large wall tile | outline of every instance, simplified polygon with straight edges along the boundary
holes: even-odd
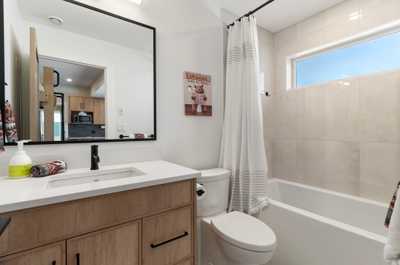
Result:
[[[276,65],[275,74],[275,85],[273,90],[277,93],[283,93],[287,91],[287,54],[283,53],[278,53],[275,57],[275,67]]]
[[[360,148],[358,142],[343,142],[325,141],[325,168],[323,184],[324,187],[333,190],[341,192],[349,193],[353,195],[359,195],[360,165]]]
[[[360,197],[362,197],[380,202],[385,203],[389,203],[391,200],[394,193],[394,187],[376,185],[368,183],[361,182],[360,185]]]
[[[310,87],[304,88],[305,94],[304,105],[305,103],[304,118],[304,128],[303,136],[307,139],[323,139],[325,135],[325,128],[326,106],[326,91],[325,87],[321,86],[316,86],[314,87]]]
[[[276,116],[276,112],[274,107],[273,105],[274,103],[272,97],[268,97],[262,96],[261,101],[262,99],[263,115],[263,116],[264,137],[268,140],[273,138],[274,128],[274,121]]]
[[[267,176],[269,178],[273,178],[273,171],[272,164],[273,166],[272,156],[273,152],[272,151],[272,141],[266,139],[264,142],[265,146],[267,161],[267,165],[268,169]]]
[[[326,90],[325,94],[326,98],[325,136],[328,140],[351,141],[356,141],[359,137],[359,92],[358,87],[359,83],[357,79],[351,79],[353,80],[339,81],[335,81],[323,86]]]
[[[386,187],[390,190],[393,190],[400,179],[400,145],[388,143],[362,143],[361,146],[360,177],[361,183],[378,187]]]
[[[302,102],[302,97],[303,91],[295,91],[293,90],[278,94],[274,96],[275,115],[274,124],[274,139],[297,139],[299,134],[302,117]]]
[[[359,32],[359,19],[351,19],[360,13],[360,7],[359,0],[348,0],[343,2],[324,12],[326,19],[326,25],[325,29],[326,34],[325,39],[326,43],[334,42],[350,36],[355,34]]]
[[[400,1],[396,0],[363,0],[363,3],[361,7],[362,16],[360,22],[360,31],[364,31],[376,27],[380,26],[384,24],[392,22],[396,20],[400,19]]]
[[[280,52],[284,50],[287,54],[289,54],[297,52],[298,48],[294,42],[293,41],[297,40],[298,34],[297,27],[293,26],[295,27],[290,27],[283,30],[274,36],[274,43],[276,51],[276,52]]]
[[[360,79],[360,129],[361,139],[364,141],[381,141],[400,142],[400,72],[393,72],[389,73],[368,76]]]
[[[322,141],[299,141],[297,144],[297,170],[302,177],[305,183],[310,185],[321,186],[323,185],[323,177],[325,173],[325,168],[326,154],[325,143]]]
[[[296,141],[273,141],[271,145],[272,149],[272,173],[273,177],[283,178],[284,179],[297,180],[301,177],[296,167],[297,163],[296,150],[297,148]]]

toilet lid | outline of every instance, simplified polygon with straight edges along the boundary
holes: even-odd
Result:
[[[276,240],[275,233],[263,222],[249,215],[238,212],[232,212],[210,220],[216,233],[223,239],[236,246],[247,250],[261,252],[267,252],[275,250]]]

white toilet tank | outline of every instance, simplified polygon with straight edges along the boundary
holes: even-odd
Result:
[[[226,211],[228,207],[229,189],[230,178],[231,172],[225,169],[210,169],[210,170],[201,171],[202,175],[198,180],[198,183],[204,186],[206,192],[203,198],[197,202],[198,211],[197,212],[198,217],[208,217],[220,214]]]

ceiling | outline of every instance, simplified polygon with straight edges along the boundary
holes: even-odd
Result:
[[[287,27],[295,24],[303,20],[329,8],[345,0],[274,0],[276,1],[260,10],[256,14],[258,24],[271,32],[278,32]],[[266,2],[266,0],[221,0],[222,5],[221,7],[238,16],[240,16],[256,8]]]
[[[39,61],[40,77],[44,76],[43,75],[43,67],[46,66],[52,68],[60,73],[60,86],[68,86],[80,88],[85,88],[90,89],[93,84],[100,78],[104,75],[104,69],[94,67],[85,65],[58,60],[47,58],[39,57]],[[69,78],[73,80],[70,82],[66,81]]]

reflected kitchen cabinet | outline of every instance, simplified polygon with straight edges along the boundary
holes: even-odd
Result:
[[[94,106],[94,102],[93,98],[89,97],[74,96],[70,96],[69,99],[70,111],[76,111],[89,112],[93,112]]]
[[[104,99],[99,98],[95,98],[93,101],[93,106],[94,124],[97,125],[104,125],[105,123],[105,103]]]

